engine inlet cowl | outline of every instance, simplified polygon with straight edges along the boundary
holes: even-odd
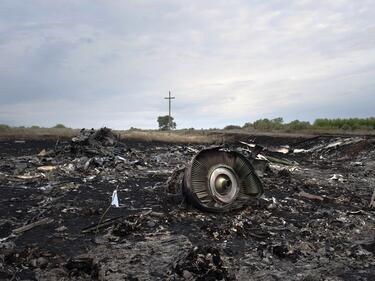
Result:
[[[241,207],[252,198],[257,198],[263,194],[263,186],[252,165],[246,157],[237,152],[219,147],[204,149],[195,155],[185,170],[182,190],[189,203],[201,210],[212,212],[223,212],[239,208]]]

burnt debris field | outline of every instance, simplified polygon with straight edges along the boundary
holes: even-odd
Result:
[[[261,198],[249,201],[243,208],[222,213],[210,213],[197,210],[188,204],[179,190],[181,172],[194,155],[207,146],[128,141],[117,140],[110,130],[103,129],[95,132],[84,132],[72,140],[49,141],[35,140],[18,141],[2,140],[0,145],[0,280],[375,280],[375,208],[370,206],[375,185],[375,138],[362,136],[340,136],[292,137],[260,136],[233,141],[225,145],[251,160],[263,184],[264,193]],[[110,206],[112,194],[117,189],[120,207]]]

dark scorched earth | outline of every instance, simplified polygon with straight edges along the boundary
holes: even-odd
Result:
[[[139,142],[116,142],[109,130],[103,134],[90,132],[93,137],[81,136],[71,141],[0,141],[0,280],[375,280],[375,210],[369,207],[375,183],[375,139],[368,137],[322,137],[308,138],[255,137],[251,140],[243,139],[246,143],[233,142],[228,146],[248,156],[258,157],[254,163],[263,182],[265,192],[262,198],[251,202],[242,209],[220,214],[205,213],[188,206],[179,191],[179,172],[203,146]],[[112,193],[117,188],[120,208],[109,207]],[[254,153],[254,143],[264,146],[262,151]]]

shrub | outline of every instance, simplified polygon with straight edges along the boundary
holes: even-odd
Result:
[[[235,125],[228,125],[224,127],[224,130],[230,130],[241,129],[241,126]]]
[[[303,130],[307,129],[311,127],[311,124],[309,122],[303,121],[295,120],[285,125],[285,126],[292,131],[295,130]]]
[[[375,128],[375,120],[374,116],[369,118],[359,118],[337,119],[316,119],[313,125],[316,128],[332,129],[353,130],[363,129],[366,130],[374,130]]]
[[[62,124],[57,124],[52,128],[61,129],[66,128],[66,126]]]
[[[253,123],[249,122],[248,122],[244,124],[243,127],[245,129],[249,129],[254,128],[254,127]]]
[[[9,126],[4,124],[0,124],[0,132],[6,131],[10,130],[10,127]]]
[[[266,118],[264,119],[260,119],[254,122],[253,126],[256,129],[264,131],[269,130],[279,130],[283,128],[283,118],[279,117],[278,118],[272,119],[270,120]]]

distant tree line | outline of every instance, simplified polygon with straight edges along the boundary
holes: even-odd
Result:
[[[370,117],[372,118],[360,118],[338,119],[316,119],[313,125],[316,127],[321,128],[327,128],[347,130],[375,130],[375,117]]]
[[[35,130],[40,129],[50,129],[48,128],[46,128],[35,125],[29,126],[31,127],[21,126],[16,126],[12,127],[8,125],[4,124],[0,124],[0,132],[9,131],[13,129],[31,129]],[[55,126],[51,127],[53,129],[70,129],[65,126],[66,125],[60,124],[56,124]]]
[[[250,129],[260,131],[275,131],[279,130],[286,131],[314,130],[314,129],[321,130],[340,130],[347,131],[362,130],[366,131],[371,130],[375,130],[375,117],[365,118],[329,119],[316,119],[312,124],[307,121],[303,121],[295,120],[288,123],[284,122],[283,118],[279,117],[278,118],[270,119],[265,118],[257,120],[251,123],[252,122],[245,123],[242,127],[235,125],[229,125],[223,128],[227,130],[240,129]]]
[[[365,118],[350,118],[342,119],[338,118],[334,119],[317,119],[313,122],[295,120],[288,123],[285,123],[282,117],[271,119],[266,118],[257,120],[253,122],[246,122],[243,126],[233,125],[229,125],[224,127],[225,130],[239,130],[243,129],[259,131],[283,131],[288,132],[309,130],[338,131],[375,131],[375,117]],[[159,130],[176,129],[176,124],[172,116],[170,120],[167,114],[166,116],[159,116],[157,120],[159,124]],[[14,130],[43,130],[50,129],[34,125],[29,127],[21,126],[15,127],[4,124],[0,124],[0,132],[10,132]],[[50,128],[52,129],[65,130],[72,130],[61,123]],[[194,128],[185,129],[185,130],[194,131]],[[131,127],[131,130],[139,130],[139,129]],[[211,130],[220,130],[217,128],[212,128]]]

